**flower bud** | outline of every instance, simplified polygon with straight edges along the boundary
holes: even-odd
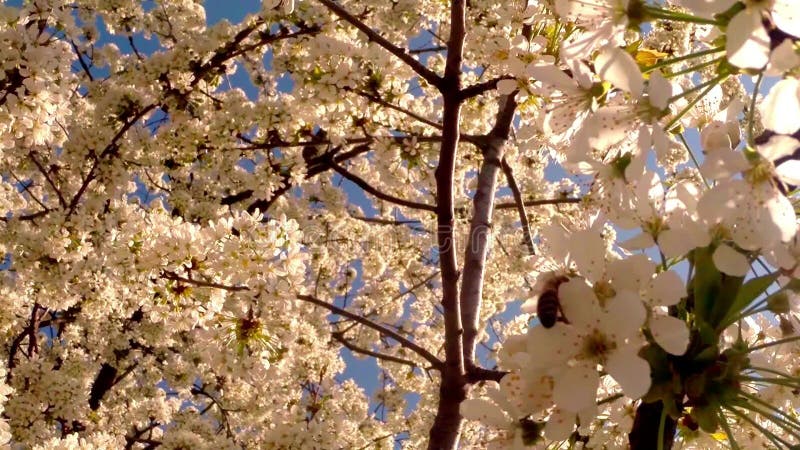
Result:
[[[784,314],[790,312],[790,303],[788,294],[784,291],[780,291],[772,295],[767,298],[767,308],[772,312],[776,314]]]

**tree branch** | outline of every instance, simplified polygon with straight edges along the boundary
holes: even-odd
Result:
[[[460,136],[460,110],[462,101],[459,97],[461,86],[460,78],[466,29],[466,0],[451,0],[448,49],[443,82],[440,90],[443,96],[442,133],[443,139],[440,150],[439,163],[435,171],[437,203],[437,241],[440,267],[442,275],[442,307],[444,319],[444,338],[445,362],[442,372],[436,416],[429,432],[428,450],[455,450],[458,446],[461,422],[460,405],[467,397],[467,388],[463,355],[462,328],[458,289],[459,273],[457,263],[454,234],[454,179],[457,149]]]
[[[46,170],[36,157],[32,150],[29,154],[29,158],[33,161],[37,168],[42,174],[48,183],[55,193],[57,197],[62,208],[67,208],[67,204],[60,190],[56,186]]]
[[[488,145],[483,149],[484,159],[478,175],[477,190],[473,200],[474,205],[465,257],[464,270],[459,302],[461,306],[461,320],[464,328],[463,347],[465,366],[468,373],[475,367],[475,352],[480,323],[479,317],[482,300],[482,291],[489,237],[492,231],[491,226],[495,194],[497,187],[497,176],[501,168],[505,145],[510,133],[512,121],[517,105],[513,94],[501,98],[495,124],[488,137]]]
[[[379,359],[415,367],[419,367],[415,362],[403,358],[374,351],[357,346],[345,338],[342,332],[332,332],[332,338],[343,345],[345,347],[354,352]]]
[[[436,211],[436,207],[427,204],[410,201],[387,194],[375,188],[361,178],[356,175],[351,173],[332,160],[328,163],[334,170],[344,178],[347,179],[355,184],[365,191],[382,200],[402,206],[410,208],[434,212]]]
[[[413,49],[409,50],[410,55],[411,54],[435,53],[441,52],[447,50],[446,46],[441,45],[439,46],[429,47]]]
[[[375,42],[405,63],[417,74],[430,84],[437,87],[441,87],[443,81],[441,77],[436,74],[412,56],[404,49],[393,44],[386,39],[332,0],[317,0],[321,3],[335,14],[355,27],[365,34],[370,40]]]
[[[489,80],[472,85],[465,88],[461,90],[459,94],[461,99],[465,100],[482,94],[492,90],[495,90],[499,81],[509,79],[515,79],[511,76],[502,76]]]
[[[566,204],[579,203],[584,200],[581,198],[557,198],[553,199],[529,200],[523,202],[523,205],[527,207],[532,206],[553,205],[556,204]],[[507,202],[505,203],[500,203],[496,205],[495,209],[513,209],[518,208],[517,202]]]
[[[502,168],[509,186],[514,197],[517,210],[520,218],[524,239],[530,255],[535,255],[535,246],[531,235],[529,222],[521,192],[513,174],[513,170],[504,156],[502,160]]]
[[[389,102],[369,93],[360,90],[344,89],[349,90],[373,102],[390,109],[400,112],[420,122],[437,129],[442,129],[442,125],[436,122],[426,118],[414,112]]]
[[[436,369],[441,369],[443,362],[427,350],[405,337],[383,325],[377,323],[369,319],[309,295],[298,295],[297,299],[308,302],[327,309],[336,314],[346,317],[372,329],[377,331],[383,335],[393,339],[399,343],[400,345],[413,351],[426,360]]]

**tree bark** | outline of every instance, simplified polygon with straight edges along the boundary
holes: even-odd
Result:
[[[658,448],[658,435],[663,407],[662,401],[648,403],[641,403],[637,409],[632,430],[629,435],[630,450],[652,450]],[[667,450],[672,448],[677,424],[675,420],[668,415],[665,422],[664,432],[663,449]]]
[[[516,107],[513,94],[501,98],[496,123],[488,136],[487,143],[482,149],[484,158],[479,172],[476,192],[473,201],[474,206],[465,256],[462,285],[460,294],[461,316],[464,329],[463,347],[465,367],[468,373],[475,370],[475,352],[480,322],[480,309],[482,302],[482,288],[484,280],[485,262],[488,251],[489,238],[492,232],[491,226],[498,175],[504,155],[504,147],[509,136],[511,123]]]
[[[467,386],[463,356],[462,329],[458,290],[458,273],[454,235],[454,205],[453,190],[456,157],[460,134],[461,82],[460,78],[465,34],[466,0],[453,0],[451,4],[449,43],[445,71],[440,90],[443,96],[442,143],[440,149],[439,162],[435,173],[437,194],[437,239],[440,269],[442,274],[442,300],[445,334],[444,338],[445,360],[441,373],[440,395],[435,418],[429,433],[428,450],[451,450],[458,447],[462,418],[460,414],[460,404],[466,398]]]

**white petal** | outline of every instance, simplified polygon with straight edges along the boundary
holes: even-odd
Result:
[[[800,66],[800,56],[794,50],[793,44],[791,39],[786,39],[773,50],[770,55],[770,62],[767,70],[765,73],[766,76],[781,76],[782,74],[791,70],[795,67]]]
[[[651,73],[648,84],[648,93],[651,104],[659,109],[663,110],[669,105],[668,100],[673,94],[673,87],[671,83],[663,77],[663,76],[658,70]]]
[[[487,399],[479,398],[467,399],[462,402],[460,408],[461,415],[467,420],[474,420],[493,427],[504,429],[510,425],[510,421],[506,414],[495,404]]]
[[[601,50],[595,61],[598,75],[604,80],[609,81],[615,86],[620,88],[630,93],[637,98],[641,96],[643,89],[643,78],[639,68],[632,56],[625,51],[617,47],[612,46],[608,46]]]
[[[579,330],[583,330],[589,327],[595,326],[599,319],[598,316],[599,307],[595,293],[589,285],[581,278],[574,278],[559,285],[558,295],[564,315],[572,326]]]
[[[690,251],[695,247],[691,240],[688,240],[680,229],[668,229],[660,233],[658,237],[658,246],[667,258],[674,258],[684,255]]]
[[[726,47],[728,62],[740,68],[752,68],[759,69],[765,66],[769,60],[770,40],[764,27],[761,22],[761,13],[755,8],[747,8],[734,16],[728,24],[726,33],[727,39]]]
[[[527,74],[535,80],[539,81],[546,85],[554,87],[562,91],[570,93],[579,91],[577,83],[560,69],[553,65],[533,64],[533,63],[526,68]]]
[[[650,294],[654,305],[663,306],[669,306],[677,304],[686,293],[686,290],[682,280],[678,274],[672,270],[668,270],[657,275],[650,283]]]
[[[531,355],[536,355],[531,360],[531,369],[548,369],[563,364],[576,353],[580,340],[574,327],[558,322],[552,328],[546,329],[542,326],[531,327],[528,331],[527,352]]]
[[[620,290],[628,289],[634,292],[638,292],[645,287],[655,272],[657,266],[646,254],[636,254],[624,259],[612,261],[609,265],[608,271],[609,277],[615,289]]]
[[[791,201],[777,191],[763,202],[765,220],[771,225],[767,233],[773,238],[771,242],[786,242],[793,238],[797,230],[797,216]],[[772,185],[765,183],[768,188],[773,189]]]
[[[745,276],[750,269],[748,260],[745,256],[727,245],[722,244],[713,252],[712,259],[716,267],[723,273],[733,276]]]
[[[625,395],[633,399],[638,399],[645,395],[651,386],[650,367],[646,360],[639,357],[634,348],[623,348],[613,353],[608,359],[605,365],[607,371],[622,388]]]
[[[800,141],[790,136],[779,134],[773,136],[764,144],[758,146],[758,153],[771,161],[793,154],[796,150],[800,149]]]
[[[567,370],[556,379],[553,395],[553,399],[557,405],[567,411],[575,413],[595,403],[599,380],[599,376],[595,368],[587,364],[577,366]]]
[[[706,224],[713,225],[727,220],[734,215],[745,199],[743,193],[746,188],[743,181],[739,180],[727,180],[715,186],[704,194],[698,203],[697,210],[700,218],[704,220]]]
[[[800,160],[793,159],[785,162],[780,165],[776,168],[776,172],[779,177],[785,182],[792,185],[796,186],[800,185]]]
[[[771,18],[775,25],[781,30],[796,37],[800,37],[800,7],[798,7],[797,0],[775,0],[773,5]]]
[[[517,90],[518,88],[518,83],[516,79],[502,79],[497,84],[497,89],[499,94],[504,95],[508,95]]]
[[[714,14],[723,12],[732,6],[737,0],[680,0],[679,4],[692,11],[705,17],[710,17]]]
[[[774,160],[787,156],[792,155],[796,150],[800,149],[800,141],[790,136],[784,135],[774,135],[763,145],[758,146],[758,151],[765,159]]]
[[[576,414],[568,412],[560,408],[555,408],[548,420],[544,430],[544,434],[547,439],[554,441],[561,441],[567,439],[573,431],[575,426],[575,418]]]
[[[689,341],[689,330],[685,322],[675,317],[664,315],[657,315],[650,318],[650,330],[657,344],[670,354],[677,355],[683,355],[687,348]]]
[[[595,281],[601,278],[605,270],[605,265],[606,245],[599,233],[591,230],[581,230],[572,234],[569,245],[571,258],[575,261],[577,267],[581,274],[591,281]]]
[[[779,134],[792,134],[800,128],[800,80],[793,78],[787,78],[780,81],[774,85],[764,100],[761,106],[764,127],[773,131]]]
[[[644,233],[639,233],[639,234],[620,243],[620,247],[626,250],[632,251],[646,249],[652,247],[655,243],[654,239],[650,234]]]
[[[702,128],[700,135],[700,142],[703,149],[708,152],[712,151],[725,150],[734,148],[728,133],[728,126],[724,123],[720,121],[715,121]]]
[[[636,293],[625,290],[623,291],[618,291],[614,297],[610,299],[606,308],[607,313],[601,317],[600,326],[603,333],[613,340],[620,343],[627,339],[635,336],[639,333],[640,327],[644,324],[647,313],[640,296]]]

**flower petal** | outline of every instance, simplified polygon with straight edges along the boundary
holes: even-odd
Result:
[[[761,105],[761,109],[764,127],[779,134],[792,134],[800,128],[800,80],[793,78],[786,78],[776,83],[772,88]]]
[[[499,94],[504,95],[508,95],[517,90],[518,88],[518,83],[516,79],[502,79],[497,84],[497,89]]]
[[[662,306],[669,306],[677,304],[686,293],[683,281],[677,273],[671,270],[668,270],[657,275],[650,283],[650,295],[653,305]]]
[[[605,365],[607,371],[622,388],[625,395],[633,399],[638,399],[645,395],[649,389],[651,384],[650,367],[646,360],[639,357],[636,349],[629,346],[618,350],[609,357]]]
[[[784,135],[774,135],[763,145],[758,146],[757,150],[763,157],[772,161],[791,155],[797,150],[800,149],[800,141],[790,136]]]
[[[575,413],[568,412],[561,408],[555,408],[548,420],[544,430],[544,434],[546,438],[552,441],[561,441],[567,439],[572,433],[575,427]]]
[[[494,403],[486,399],[481,398],[465,399],[461,404],[460,409],[461,415],[467,420],[474,420],[493,427],[504,429],[510,425],[510,421],[505,412]]]
[[[748,260],[745,256],[727,245],[722,244],[713,252],[712,259],[717,269],[726,274],[733,276],[745,276],[750,269]]]
[[[574,260],[580,273],[591,281],[595,281],[601,278],[605,270],[606,245],[601,236],[598,232],[590,230],[581,230],[572,234],[569,245],[571,258]]]
[[[603,318],[600,323],[602,331],[616,342],[622,342],[626,339],[635,336],[645,321],[647,313],[641,299],[638,294],[627,290],[617,292],[616,296],[610,299],[606,309],[607,313]]]
[[[727,37],[726,47],[728,62],[740,68],[752,68],[759,69],[765,66],[769,60],[770,40],[767,32],[761,22],[761,11],[756,8],[746,8],[731,19],[727,27],[726,37]]]
[[[616,290],[622,290],[626,289],[634,292],[638,292],[645,287],[653,275],[657,266],[646,254],[636,254],[624,259],[612,261],[609,265],[608,270],[609,277],[613,285]]]
[[[553,395],[553,399],[558,406],[569,412],[576,413],[585,408],[595,403],[599,379],[599,375],[596,369],[588,364],[583,364],[567,370],[556,379]]]
[[[796,37],[800,37],[800,8],[798,8],[797,0],[775,0],[772,9],[771,19],[778,28],[784,32],[792,35]]]
[[[533,63],[526,68],[526,73],[535,80],[547,85],[555,88],[567,93],[573,93],[579,91],[577,83],[559,68],[551,64],[535,64]]]
[[[591,327],[596,326],[598,319],[599,307],[596,296],[592,288],[587,284],[583,278],[573,278],[559,285],[558,295],[563,313],[571,325],[581,330]]]
[[[657,315],[650,318],[650,329],[656,343],[669,353],[675,355],[683,355],[687,348],[689,341],[689,331],[685,322],[675,317],[663,315]]]
[[[776,173],[781,179],[783,181],[789,184],[796,186],[800,185],[800,160],[789,160],[779,165],[776,169]]]
[[[669,104],[668,100],[673,94],[673,87],[671,83],[663,77],[660,71],[651,72],[648,84],[648,94],[652,105],[662,110],[666,108]]]
[[[598,75],[604,80],[611,82],[614,86],[618,87],[630,93],[637,98],[641,96],[643,89],[643,78],[639,68],[632,56],[625,51],[615,46],[606,46],[599,54],[595,60]]]
[[[535,356],[535,358],[530,358],[531,369],[549,369],[563,364],[574,355],[577,348],[580,342],[574,327],[566,325],[562,323],[556,323],[554,327],[547,329],[542,326],[531,327],[528,331],[527,349],[528,353]]]

